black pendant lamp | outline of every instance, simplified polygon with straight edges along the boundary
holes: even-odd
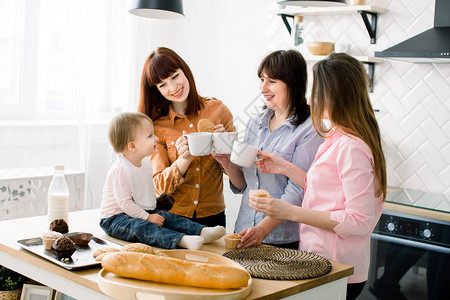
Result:
[[[296,6],[311,7],[325,7],[338,6],[342,6],[346,5],[346,4],[345,0],[304,0],[306,1],[298,0],[277,0],[277,4],[284,5]]]
[[[131,8],[129,11],[132,14],[143,17],[159,19],[179,19],[184,17],[182,0],[133,0]]]

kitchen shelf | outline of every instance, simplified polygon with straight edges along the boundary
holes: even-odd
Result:
[[[294,19],[294,16],[328,15],[349,14],[353,14],[360,13],[370,38],[371,44],[375,44],[376,40],[377,18],[379,13],[385,13],[387,9],[371,5],[363,5],[351,6],[347,5],[342,7],[309,7],[285,6],[282,8],[274,10],[273,12],[281,17],[289,33],[291,33],[291,26],[287,19],[288,18]],[[361,56],[353,56],[357,59],[368,66],[369,92],[373,92],[373,86],[375,63],[383,63],[384,60],[375,57]],[[310,61],[318,61],[325,58],[327,56],[305,56],[305,60]],[[369,15],[371,16],[371,20],[369,22]]]
[[[360,61],[364,63],[383,63],[385,59],[381,59],[377,57],[361,56],[352,56],[355,58]],[[328,56],[310,55],[303,55],[303,56],[306,61],[318,61],[326,58]]]
[[[369,86],[368,88],[370,93],[374,92],[373,91],[373,86],[374,74],[375,64],[384,62],[384,59],[376,58],[378,57],[358,56],[352,56],[355,58],[365,64],[368,65],[368,72]],[[328,56],[326,56],[305,55],[303,56],[306,61],[313,61],[313,62],[321,60],[327,57]]]
[[[291,26],[287,20],[288,17],[292,18],[295,16],[322,15],[339,14],[350,14],[359,13],[362,18],[371,40],[371,44],[375,44],[376,40],[377,18],[379,13],[383,13],[386,12],[386,9],[371,5],[361,5],[357,6],[329,7],[310,7],[302,8],[304,7],[287,6],[286,8],[280,9],[275,10],[274,12],[282,17],[284,23],[290,34],[291,31]],[[368,15],[372,16],[370,22]]]

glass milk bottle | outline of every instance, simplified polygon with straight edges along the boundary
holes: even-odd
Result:
[[[55,220],[60,219],[64,219],[68,225],[69,201],[69,191],[67,183],[64,176],[64,165],[56,165],[54,168],[54,175],[49,188],[48,193],[48,224]]]

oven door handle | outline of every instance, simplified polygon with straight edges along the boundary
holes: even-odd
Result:
[[[388,242],[415,247],[418,248],[437,252],[446,254],[450,254],[450,248],[428,244],[420,242],[405,239],[389,236],[373,233],[371,234],[372,239]]]

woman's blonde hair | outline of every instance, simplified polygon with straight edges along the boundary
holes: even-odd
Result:
[[[362,63],[347,54],[341,53],[333,53],[323,60],[316,63],[313,67],[313,83],[311,101],[311,107],[312,121],[317,133],[323,137],[331,130],[325,128],[322,121],[325,109],[327,110],[331,123],[335,126],[343,130],[348,134],[353,135],[363,140],[369,147],[372,153],[374,160],[374,164],[375,176],[378,183],[378,189],[375,194],[376,197],[380,197],[384,201],[386,194],[387,185],[386,174],[386,163],[382,148],[380,131],[370,100],[368,93],[368,82],[366,73]]]
[[[109,127],[108,134],[109,140],[113,148],[116,153],[120,153],[125,150],[129,142],[132,142],[135,137],[135,133],[137,128],[141,126],[141,120],[148,120],[152,125],[152,121],[147,115],[137,112],[124,112],[115,116],[111,122]]]

